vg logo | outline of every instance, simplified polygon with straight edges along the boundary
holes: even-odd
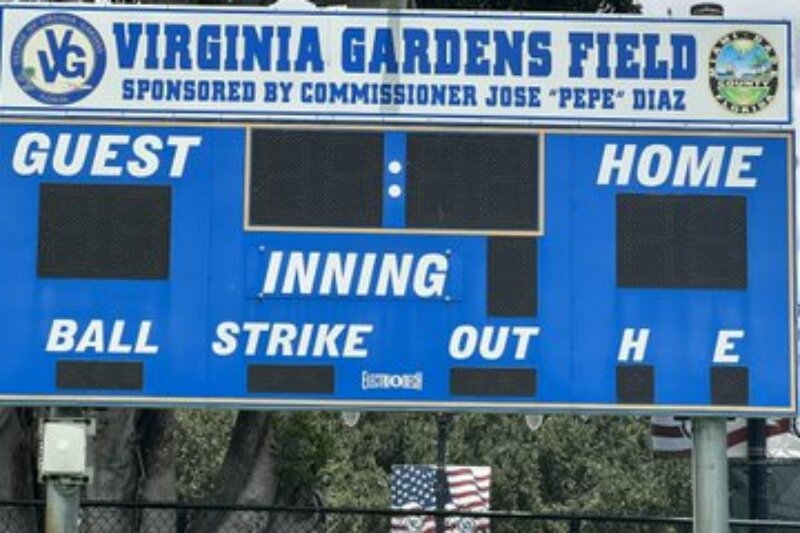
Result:
[[[106,65],[106,50],[100,35],[92,25],[81,17],[64,13],[42,15],[30,21],[20,30],[11,47],[11,67],[15,79],[22,90],[37,101],[52,105],[68,105],[81,100],[94,90],[102,78]]]

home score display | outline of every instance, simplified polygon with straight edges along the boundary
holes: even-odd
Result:
[[[783,412],[793,406],[792,364],[791,135],[778,133],[744,135],[586,130],[399,129],[289,126],[207,127],[118,124],[16,123],[0,126],[4,194],[0,196],[3,309],[0,330],[5,346],[0,388],[6,400],[152,404],[194,403],[365,408],[586,409]]]

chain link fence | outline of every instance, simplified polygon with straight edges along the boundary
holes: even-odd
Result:
[[[271,506],[247,506],[197,505],[170,503],[99,502],[83,501],[81,507],[80,533],[379,533],[420,532],[435,533],[437,529],[451,533],[489,532],[494,533],[674,533],[689,533],[692,529],[691,518],[573,514],[506,512],[475,513],[431,512],[423,516],[419,512],[382,509],[289,507]],[[45,504],[41,501],[0,501],[0,533],[44,533]],[[800,531],[800,522],[731,520],[733,531]]]
[[[80,533],[339,533],[371,533],[399,531],[435,533],[439,521],[442,532],[455,533],[490,532],[497,533],[562,532],[567,533],[618,532],[690,532],[691,519],[682,518],[626,517],[498,512],[484,513],[467,513],[433,512],[422,516],[418,512],[377,509],[338,508],[302,508],[250,506],[209,506],[174,504],[151,504],[120,502],[82,502]],[[0,502],[0,533],[44,532],[44,502]]]
[[[430,511],[424,516],[418,512],[381,509],[337,508],[303,508],[272,506],[236,506],[127,502],[85,502],[81,505],[79,533],[389,533],[394,532],[503,533],[688,533],[692,531],[691,517],[622,516],[606,514],[501,512],[475,513]],[[44,533],[45,502],[41,501],[0,501],[0,533]],[[800,531],[800,522],[771,520],[731,520],[732,532]]]

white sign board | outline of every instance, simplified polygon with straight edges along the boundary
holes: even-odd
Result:
[[[6,6],[2,8],[2,74],[0,78],[0,112],[7,115],[169,117],[215,119],[273,120],[277,119],[412,122],[460,122],[496,124],[570,123],[682,123],[696,125],[788,126],[790,121],[789,23],[716,20],[657,20],[642,18],[598,16],[569,17],[490,12],[463,12],[316,10],[303,11],[157,7],[104,7],[62,4]]]

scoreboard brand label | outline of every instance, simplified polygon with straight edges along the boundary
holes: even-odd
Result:
[[[790,125],[789,23],[642,19],[544,16],[521,14],[320,10],[306,11],[137,7],[109,9],[83,6],[13,6],[2,7],[3,47],[0,108],[7,113],[53,115],[112,115],[231,119],[309,119],[412,122],[481,120],[488,123],[517,124],[570,121],[776,125]]]
[[[670,132],[665,131],[418,128],[263,126],[174,127],[136,124],[56,124],[13,122],[0,125],[1,166],[0,241],[5,257],[0,266],[0,337],[5,342],[0,401],[143,405],[213,404],[231,406],[661,412],[779,415],[795,411],[793,139],[790,133]]]

